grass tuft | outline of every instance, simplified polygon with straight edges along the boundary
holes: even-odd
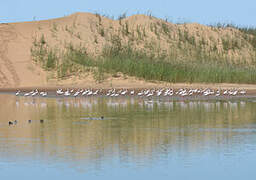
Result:
[[[179,82],[192,83],[196,82],[217,83],[256,83],[256,65],[255,54],[249,62],[244,56],[240,56],[238,60],[234,60],[231,56],[228,56],[228,52],[237,52],[248,45],[252,49],[256,50],[256,28],[243,28],[228,24],[219,24],[211,27],[217,32],[222,28],[235,28],[242,33],[242,41],[230,36],[223,36],[216,40],[211,40],[191,34],[186,30],[178,29],[175,40],[172,30],[164,20],[159,23],[151,23],[149,27],[150,32],[143,27],[138,25],[133,28],[127,21],[121,22],[126,17],[125,13],[118,17],[121,33],[110,32],[103,28],[101,16],[97,13],[98,23],[98,33],[102,38],[107,37],[108,41],[99,56],[93,57],[88,54],[86,49],[82,46],[75,46],[69,43],[63,51],[50,48],[47,43],[46,39],[43,34],[40,38],[34,38],[33,45],[31,49],[32,59],[46,70],[53,70],[57,72],[59,78],[63,78],[81,73],[83,73],[83,69],[90,69],[96,81],[101,83],[105,78],[105,74],[108,73],[114,75],[120,72],[126,75],[133,76],[147,80],[165,81],[175,83]],[[162,49],[157,40],[157,39],[169,38],[170,46],[170,53],[166,49]],[[80,33],[74,34],[73,29],[66,26],[65,30],[80,39],[81,39]],[[146,34],[155,33],[155,40],[148,41]],[[95,34],[94,41],[97,45],[101,43]],[[141,45],[144,47],[139,49],[133,44]],[[58,30],[55,24],[53,28],[55,32]]]

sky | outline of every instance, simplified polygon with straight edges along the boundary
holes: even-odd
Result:
[[[87,12],[105,14],[116,17],[123,13],[127,13],[127,15],[136,14],[136,13],[145,14],[149,12],[153,15],[160,18],[167,18],[173,22],[195,22],[203,24],[230,23],[242,26],[252,26],[256,27],[256,0],[179,0],[128,0],[124,1],[120,0],[43,0],[39,1],[33,0],[10,0],[6,1],[2,0],[0,8],[0,22],[14,22],[40,20],[61,17],[69,15],[76,12]]]

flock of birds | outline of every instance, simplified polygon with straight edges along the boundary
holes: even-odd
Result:
[[[230,90],[219,90],[221,89],[216,90],[208,88],[202,89],[190,89],[182,88],[175,90],[171,88],[163,88],[159,89],[143,89],[139,90],[129,89],[111,89],[107,90],[99,89],[94,90],[92,89],[67,89],[65,90],[61,89],[57,89],[55,93],[52,93],[57,96],[71,97],[94,96],[99,95],[109,97],[130,96],[147,97],[158,96],[156,97],[162,96],[166,97],[177,96],[183,97],[188,96],[198,95],[205,96],[227,96],[246,95],[246,91],[244,90],[240,90],[234,89]],[[22,92],[19,90],[16,92],[16,96],[23,96],[27,97],[40,96],[44,97],[48,96],[48,92],[40,91],[36,89],[29,92]]]
[[[245,90],[229,89],[225,89],[227,90],[220,89],[216,90],[208,88],[202,89],[190,89],[182,88],[178,89],[166,88],[160,88],[158,89],[135,89],[137,90],[131,89],[111,89],[107,90],[99,89],[58,89],[55,91],[49,92],[49,94],[45,91],[40,91],[37,89],[33,90],[29,92],[23,92],[19,90],[15,93],[17,97],[18,96],[32,97],[37,96],[46,97],[50,95],[58,96],[63,97],[80,97],[97,96],[115,97],[126,96],[147,97],[149,98],[153,96],[160,97],[170,97],[175,96],[173,97],[200,96],[216,96],[214,97],[223,96],[229,96],[246,95],[247,92]],[[13,121],[9,121],[9,126],[15,125],[19,124],[18,123],[17,119]],[[38,121],[41,123],[45,123],[43,119],[42,119]],[[29,125],[31,122],[32,124],[32,120],[28,120]],[[99,118],[101,120],[105,118],[102,116]]]
[[[18,120],[13,120],[15,121],[10,121],[8,122],[9,126],[13,125],[17,125],[18,124]],[[44,123],[44,120],[42,119],[40,119],[40,123]],[[32,120],[28,120],[29,125],[31,122],[32,124]]]

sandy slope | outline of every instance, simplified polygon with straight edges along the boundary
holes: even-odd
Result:
[[[0,27],[0,72],[1,76],[0,81],[0,87],[13,87],[37,85],[46,85],[45,81],[46,77],[45,73],[41,69],[41,68],[33,64],[30,57],[31,36],[30,34],[31,32],[21,34],[19,29],[17,29],[15,25],[11,24],[1,24]]]
[[[99,21],[99,17],[89,13],[76,13],[76,14],[66,17],[50,20],[30,22],[13,23],[5,24],[0,24],[0,88],[34,87],[74,86],[79,87],[101,87],[105,88],[114,87],[135,87],[140,88],[147,87],[174,86],[173,84],[147,82],[131,77],[124,77],[122,76],[117,78],[111,77],[107,78],[103,83],[96,83],[92,75],[88,74],[77,77],[73,77],[63,80],[54,79],[51,72],[46,72],[38,65],[33,62],[31,58],[30,50],[32,46],[34,38],[43,34],[52,47],[63,47],[67,42],[71,42],[75,44],[83,44],[91,54],[96,54],[100,52],[104,44],[108,42],[108,33],[110,29],[115,33],[119,33],[120,22],[102,17]],[[131,29],[135,29],[139,27],[145,27],[146,29],[148,39],[160,39],[159,43],[161,48],[167,47],[164,37],[157,37],[149,31],[149,25],[160,20],[150,18],[143,15],[137,15],[128,18],[126,21]],[[169,27],[173,29],[173,34],[169,35],[174,38],[174,43],[176,36],[175,34],[178,28],[192,29],[191,33],[199,31],[200,27],[203,33],[213,33],[213,37],[219,35],[214,32],[210,32],[209,28],[201,25],[193,24],[182,27],[178,25],[168,24]],[[216,87],[216,85],[202,85],[197,84],[193,85],[177,84],[176,86],[209,86]],[[103,38],[98,31],[99,29],[99,23],[101,28],[104,28],[105,34]],[[256,89],[256,86],[252,85],[239,85],[239,87],[244,87]],[[217,85],[218,86],[233,87],[238,85]],[[238,54],[241,52],[231,52],[230,53]],[[235,32],[232,29],[231,34]]]

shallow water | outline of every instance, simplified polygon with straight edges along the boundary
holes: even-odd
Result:
[[[254,179],[256,175],[254,166],[256,158],[256,102],[252,101],[176,101],[149,100],[137,98],[102,98],[98,97],[84,98],[44,98],[18,97],[11,95],[1,94],[0,103],[0,179],[9,178],[9,179],[26,178],[45,179],[49,178],[74,179],[116,179],[120,178],[125,179],[194,179],[198,180],[213,179]],[[8,122],[18,120],[18,124],[9,126]],[[40,119],[44,119],[44,123],[40,123]],[[28,123],[29,118],[32,122]]]

